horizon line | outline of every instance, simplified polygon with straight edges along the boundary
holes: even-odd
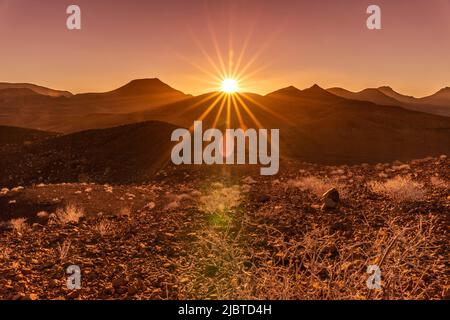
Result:
[[[147,78],[137,78],[129,80],[122,85],[118,86],[106,91],[97,91],[93,90],[87,91],[73,91],[65,89],[56,89],[51,84],[49,86],[32,82],[18,82],[0,81],[0,84],[25,85],[32,85],[56,91],[67,92],[72,95],[89,94],[99,94],[111,92],[128,85],[135,81],[157,80],[173,89],[181,92],[186,95],[190,95],[195,97],[220,91],[219,87],[217,90],[200,92],[201,93],[194,93],[186,92],[173,86],[157,77],[149,77]],[[415,96],[395,90],[392,86],[388,85],[373,86],[365,87],[360,90],[350,90],[342,86],[337,86],[323,87],[316,82],[308,87],[300,88],[294,85],[289,85],[283,86],[265,93],[254,91],[239,91],[236,93],[242,93],[255,94],[265,96],[280,90],[292,87],[302,91],[317,86],[326,91],[333,89],[342,89],[354,93],[358,93],[368,89],[375,89],[377,90],[384,87],[392,89],[395,92],[402,95],[418,99],[429,97],[444,89],[449,89],[450,85],[445,85],[424,96]]]

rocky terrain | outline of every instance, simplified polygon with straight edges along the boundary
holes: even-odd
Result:
[[[196,96],[185,95],[156,79],[134,80],[118,89],[107,92],[74,95],[41,87],[16,84],[0,90],[0,124],[30,127],[31,129],[0,125],[0,299],[450,299],[449,255],[450,189],[450,118],[405,109],[391,104],[380,92],[366,91],[361,99],[340,97],[317,86],[302,90],[290,86],[264,96],[250,93],[229,95],[217,92]],[[178,127],[190,128],[197,119],[203,120],[204,128],[280,128],[280,172],[275,176],[260,176],[259,166],[173,166],[170,161],[171,133]],[[81,273],[81,289],[69,289],[67,283],[71,266],[79,266]],[[373,289],[367,271],[370,266],[381,269],[381,289]],[[431,99],[445,102],[447,88]]]
[[[39,183],[5,188],[0,191],[0,299],[312,299],[449,299],[449,273],[450,159],[442,156],[403,163],[398,162],[373,165],[335,166],[316,165],[300,162],[283,162],[278,177],[261,177],[256,167],[179,167],[167,166],[152,179],[140,184],[60,183]],[[68,290],[66,268],[77,264],[81,269],[81,290]],[[366,283],[369,276],[366,272],[368,265],[378,265],[381,270],[381,290],[369,290]],[[339,192],[339,199],[325,199],[320,196],[333,187]]]

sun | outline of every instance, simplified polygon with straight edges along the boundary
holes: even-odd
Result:
[[[227,78],[222,81],[222,85],[221,90],[226,93],[234,93],[238,91],[239,90],[238,81],[234,79],[228,78]]]

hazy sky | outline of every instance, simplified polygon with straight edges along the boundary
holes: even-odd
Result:
[[[176,88],[188,93],[197,94],[216,89],[218,85],[210,74],[218,73],[205,56],[206,52],[220,69],[222,67],[215,50],[216,43],[227,69],[229,60],[236,65],[242,49],[246,47],[239,70],[243,70],[245,65],[254,62],[242,73],[250,78],[241,82],[245,90],[264,93],[292,84],[302,89],[316,83],[324,87],[340,86],[353,90],[388,85],[405,94],[424,96],[450,85],[450,0],[347,0],[343,1],[329,0],[306,1],[298,0],[119,0],[0,0],[0,81],[15,82],[29,82],[74,92],[107,91],[136,78],[156,77]],[[66,7],[71,4],[80,5],[82,12],[82,30],[69,32],[66,27]],[[368,30],[366,26],[366,10],[369,4],[378,4],[382,11],[382,30]]]

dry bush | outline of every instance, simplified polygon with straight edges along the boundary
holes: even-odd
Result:
[[[309,191],[318,197],[320,197],[327,191],[332,188],[337,188],[342,196],[345,196],[345,185],[340,182],[336,180],[332,180],[327,178],[320,179],[314,176],[309,176],[293,180],[293,179],[289,180],[286,184],[290,187],[295,187],[300,189],[303,191]]]
[[[225,187],[220,186],[213,190],[207,195],[200,197],[199,202],[199,210],[204,212],[211,213],[222,213],[227,211],[235,207],[240,204],[241,198],[241,191],[239,186]]]
[[[388,180],[384,182],[373,181],[368,183],[369,188],[374,192],[388,197],[396,201],[420,200],[424,198],[425,194],[424,185],[413,180],[408,176],[395,176],[397,177]]]
[[[59,260],[64,262],[69,255],[69,253],[71,246],[71,241],[68,239],[66,239],[62,244],[62,245],[58,243],[58,248],[57,246]]]
[[[344,239],[339,234],[331,233],[324,227],[319,227],[306,233],[301,240],[286,240],[286,236],[281,231],[269,233],[270,244],[279,252],[271,256],[276,265],[264,263],[256,271],[255,298],[261,299],[429,299],[436,296],[436,289],[446,282],[446,258],[441,251],[442,231],[436,229],[440,224],[437,217],[429,215],[416,217],[407,223],[387,216],[386,227],[375,231],[367,225],[358,230],[358,241]],[[368,265],[378,265],[382,273],[381,290],[368,290],[366,283],[369,276],[366,272]]]
[[[23,218],[15,218],[17,219],[13,219],[9,222],[13,230],[17,232],[18,233],[22,234],[30,229],[29,225],[26,223],[27,219]]]
[[[115,233],[115,226],[111,221],[107,220],[102,220],[93,226],[94,230],[94,231],[101,236],[106,236],[111,235]]]
[[[435,228],[441,224],[436,216],[416,216],[407,222],[387,216],[385,227],[374,230],[368,223],[355,230],[357,237],[348,239],[338,232],[332,232],[325,226],[316,226],[295,239],[278,230],[274,226],[255,222],[248,218],[243,220],[238,231],[233,221],[228,229],[205,228],[197,234],[197,240],[192,243],[193,255],[180,262],[179,293],[181,299],[271,299],[275,300],[334,299],[429,299],[441,294],[442,283],[446,283],[446,257],[441,251],[442,231]],[[378,265],[381,270],[381,289],[373,290],[366,287],[369,276],[366,272],[369,265]],[[254,243],[266,243],[258,246]]]
[[[388,228],[377,231],[377,237],[372,246],[372,252],[379,252],[370,258],[369,263],[378,265],[382,272],[382,290],[370,291],[365,298],[384,299],[430,299],[436,295],[436,289],[441,287],[446,281],[446,258],[440,250],[442,241],[442,230],[435,229],[441,224],[436,216],[428,215],[426,216],[418,216],[416,221],[410,221],[406,223],[392,219],[388,222]]]
[[[84,209],[74,204],[68,204],[66,207],[57,209],[56,214],[55,212],[56,218],[56,219],[59,223],[63,225],[69,223],[78,223],[80,218],[84,216],[85,214]]]
[[[209,228],[197,234],[197,240],[192,244],[195,249],[195,260],[190,257],[183,258],[187,260],[181,262],[179,284],[180,298],[188,298],[203,299],[207,298],[222,299],[243,299],[248,298],[251,294],[252,285],[254,276],[249,268],[251,268],[251,257],[246,249],[242,247],[239,237],[232,237],[228,231],[217,232],[215,228]]]
[[[450,183],[438,177],[433,176],[433,177],[430,178],[430,181],[433,186],[439,189],[449,189],[450,187]]]

